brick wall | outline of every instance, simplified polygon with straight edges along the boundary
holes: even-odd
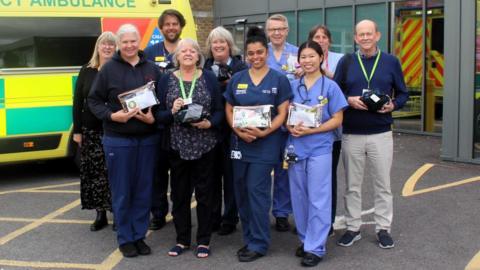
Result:
[[[205,41],[210,31],[213,29],[214,25],[213,20],[214,22],[213,5],[213,0],[190,0],[190,3],[196,26],[197,36],[197,40],[203,51],[205,48]]]

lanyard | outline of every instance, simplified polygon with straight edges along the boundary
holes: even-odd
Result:
[[[197,78],[197,69],[194,74],[193,80],[191,84],[189,93],[188,98],[186,95],[183,81],[183,77],[181,71],[179,72],[180,78],[180,85],[182,97],[184,99],[191,98],[192,96],[195,85]]]
[[[368,76],[362,60],[361,59],[359,50],[357,53],[357,57],[362,70],[365,77],[367,81],[368,86],[367,89],[370,89],[370,82],[376,70],[380,57],[381,53],[380,49],[378,49],[376,60],[375,59],[374,65],[371,71],[370,76]]]

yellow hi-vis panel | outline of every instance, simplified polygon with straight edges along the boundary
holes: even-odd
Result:
[[[49,74],[42,74],[44,75],[26,76],[12,76],[5,80],[5,106],[7,109],[16,108],[48,107],[51,106],[72,106],[72,95],[73,91],[72,87],[72,74],[61,75]]]
[[[6,136],[6,118],[5,109],[0,109],[0,137],[2,137]]]

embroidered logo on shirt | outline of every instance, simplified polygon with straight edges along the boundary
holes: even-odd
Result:
[[[271,91],[273,95],[274,94],[277,94],[277,88],[275,87],[273,87]]]

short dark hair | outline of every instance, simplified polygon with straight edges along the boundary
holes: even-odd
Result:
[[[310,48],[317,52],[317,54],[321,57],[325,56],[324,55],[324,53],[320,45],[312,40],[309,40],[301,44],[298,50],[297,61],[298,62],[300,63],[301,52],[305,49],[308,48]],[[321,71],[322,75],[326,75],[321,67],[323,63],[324,59],[322,59],[322,60],[320,63],[320,73]]]
[[[256,26],[252,26],[254,27],[250,27],[247,33],[247,37],[245,43],[245,49],[249,44],[258,42],[261,43],[268,51],[268,44],[266,35],[264,31],[260,28]]]
[[[323,25],[317,25],[313,27],[312,27],[310,31],[308,36],[308,40],[313,40],[314,37],[318,30],[322,30],[324,33],[328,38],[330,43],[332,43],[331,33],[327,27]]]
[[[163,11],[158,20],[158,25],[159,29],[161,29],[167,16],[172,16],[177,18],[182,28],[186,25],[186,21],[183,15],[178,11],[174,9],[168,9],[164,11]]]

